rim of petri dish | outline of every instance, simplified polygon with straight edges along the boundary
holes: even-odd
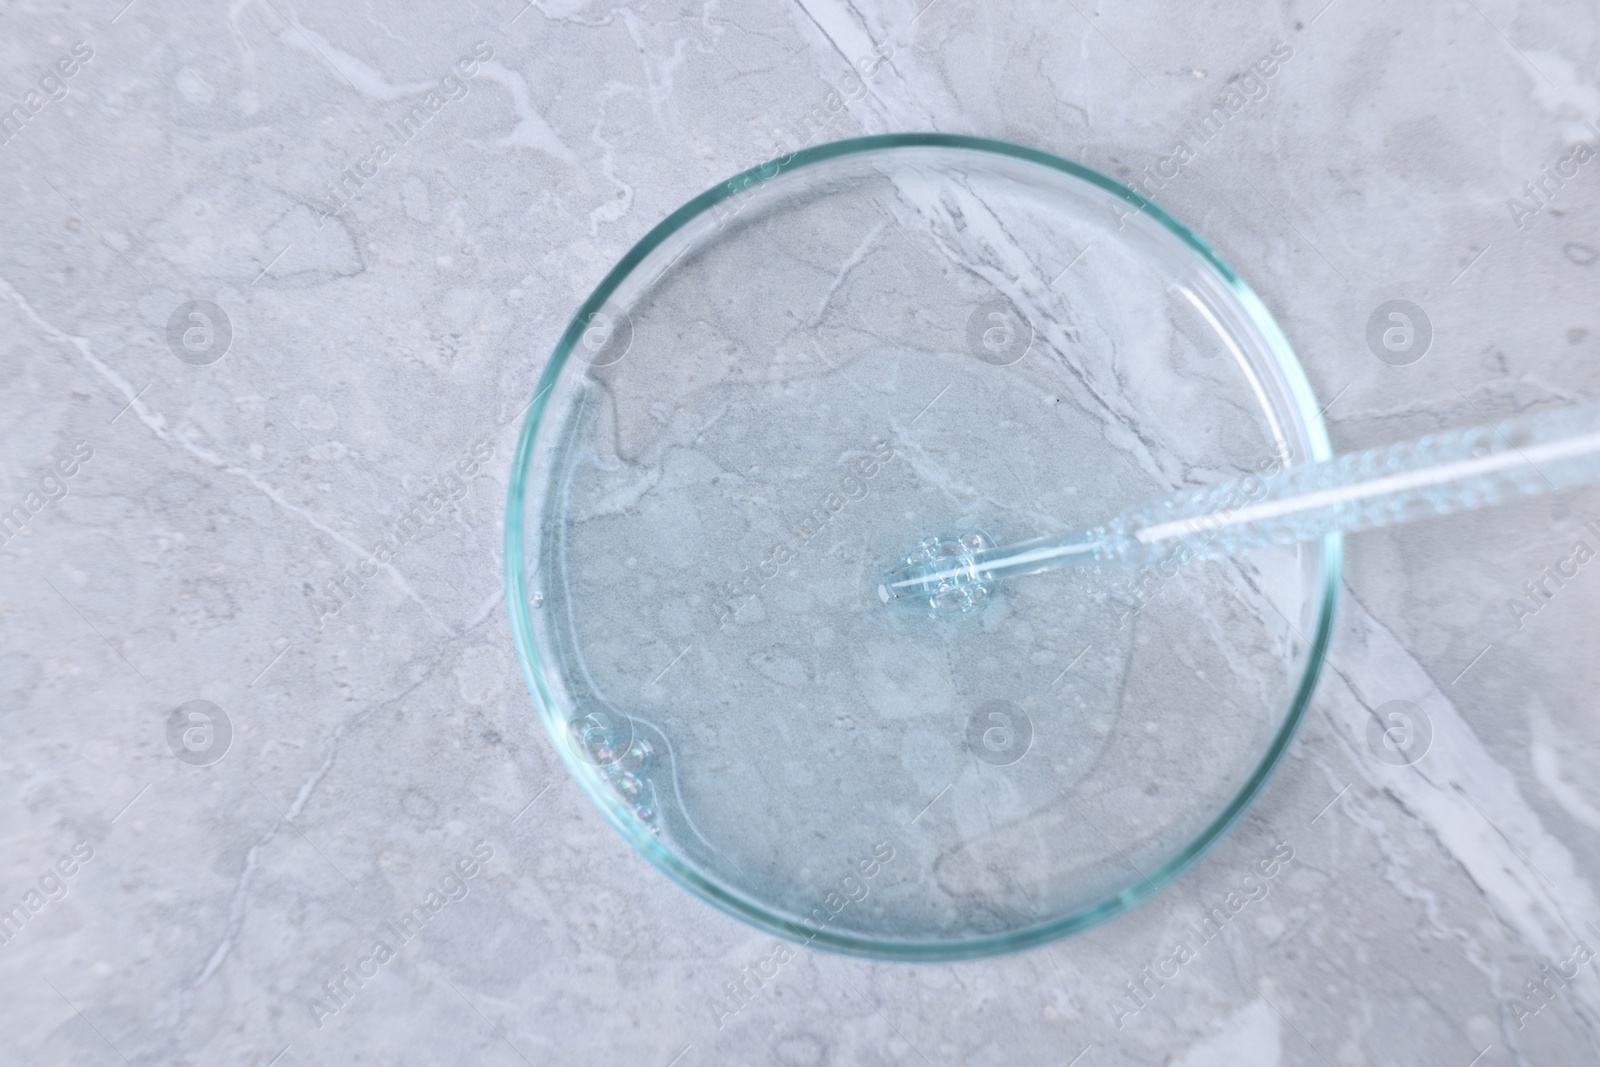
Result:
[[[1045,152],[991,139],[932,133],[903,133],[842,140],[804,149],[737,174],[686,202],[638,241],[602,279],[569,321],[540,377],[512,460],[505,535],[506,587],[514,641],[529,689],[555,749],[589,800],[624,839],[670,879],[727,914],[787,939],[868,958],[934,961],[989,956],[1038,946],[1093,927],[1145,901],[1181,876],[1229,831],[1264,788],[1294,737],[1311,701],[1328,647],[1342,572],[1342,536],[1334,532],[1322,539],[1314,632],[1309,637],[1305,663],[1283,720],[1245,783],[1200,832],[1165,863],[1122,891],[1054,919],[1017,930],[947,941],[916,941],[812,930],[731,886],[707,877],[646,829],[590,765],[578,758],[568,740],[569,726],[553,699],[547,673],[559,666],[544,661],[532,633],[525,559],[524,509],[534,447],[552,390],[595,313],[650,254],[691,222],[753,186],[769,183],[774,177],[841,157],[902,148],[946,148],[1010,157],[1057,171],[1102,189],[1160,224],[1213,270],[1267,344],[1280,385],[1287,394],[1311,463],[1333,455],[1313,392],[1293,348],[1260,298],[1204,241],[1147,198],[1096,171]]]

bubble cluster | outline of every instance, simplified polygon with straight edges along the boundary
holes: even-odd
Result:
[[[577,755],[600,770],[602,776],[638,819],[653,833],[659,834],[654,806],[648,801],[654,790],[645,777],[652,763],[653,748],[646,740],[634,736],[632,721],[602,712],[591,712],[571,721],[569,726]]]
[[[931,536],[924,539],[880,589],[880,598],[887,602],[892,598],[926,604],[938,613],[965,613],[975,610],[988,598],[993,584],[978,577],[975,555],[993,545],[981,533],[970,533],[958,539],[943,539]],[[915,579],[914,584],[902,584],[891,594],[889,583],[903,583],[907,579]]]

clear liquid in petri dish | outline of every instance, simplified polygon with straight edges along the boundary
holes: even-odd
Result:
[[[1096,910],[1183,858],[1259,771],[1302,681],[1323,573],[1316,548],[1143,568],[1083,568],[996,586],[966,612],[887,612],[878,592],[884,566],[923,537],[947,541],[976,533],[994,543],[1087,525],[1178,487],[1233,477],[1278,451],[1302,447],[1287,412],[1218,331],[1204,272],[1141,225],[1101,210],[1104,192],[1019,164],[932,155],[901,164],[883,157],[818,175],[694,239],[670,269],[621,301],[627,348],[579,366],[557,388],[536,525],[543,533],[532,567],[544,598],[534,639],[558,676],[562,710],[606,755],[590,760],[674,860],[720,890],[754,904],[777,930],[892,954],[993,942]]]

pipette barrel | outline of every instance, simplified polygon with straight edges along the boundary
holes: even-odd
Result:
[[[1581,405],[1492,424],[1454,430],[1294,467],[1270,462],[1251,474],[1210,487],[1184,491],[1168,499],[1127,511],[1088,531],[995,547],[974,536],[947,543],[943,553],[927,551],[931,541],[885,578],[880,590],[881,599],[965,611],[983,600],[994,581],[1086,563],[1150,564],[1187,549],[1189,556],[1234,556],[1262,546],[1303,543],[1337,532],[1353,532],[1484,507],[1600,481],[1600,405]]]

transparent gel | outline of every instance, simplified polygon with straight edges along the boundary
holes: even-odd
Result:
[[[1326,641],[1338,576],[1338,536],[1215,559],[1157,556],[1141,566],[1060,569],[1019,582],[994,574],[929,593],[923,612],[886,607],[883,572],[896,561],[957,561],[1030,539],[1081,532],[1145,502],[1242,478],[1270,458],[1287,469],[1329,457],[1314,401],[1288,345],[1254,295],[1192,234],[1114,182],[1056,158],[993,141],[909,134],[820,146],[746,173],[685,205],[619,263],[577,312],[534,392],[515,467],[506,532],[512,623],[539,713],[574,778],[621,835],[675,882],[753,925],[814,946],[878,957],[933,959],[1006,952],[1082,930],[1150,896],[1216,841],[1262,787],[1304,712]]]

